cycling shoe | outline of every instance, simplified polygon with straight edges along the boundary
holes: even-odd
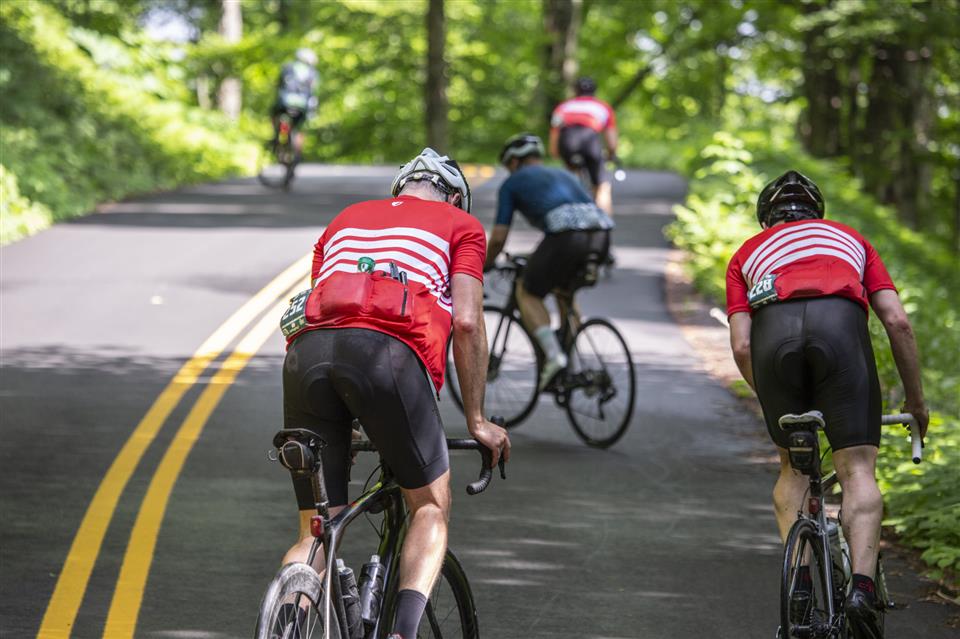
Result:
[[[858,589],[853,589],[846,599],[845,608],[851,631],[854,639],[883,639],[883,611],[875,596],[871,594]]]

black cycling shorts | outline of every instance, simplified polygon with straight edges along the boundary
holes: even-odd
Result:
[[[271,108],[271,118],[275,119],[285,112],[290,117],[291,121],[291,125],[293,129],[300,129],[306,120],[307,113],[304,110],[295,108],[288,109],[281,101],[277,100]]]
[[[567,287],[592,254],[603,261],[608,255],[610,242],[610,232],[606,230],[575,230],[546,235],[529,258],[523,274],[523,285],[525,290],[541,299],[554,289]]]
[[[754,313],[751,329],[751,347],[753,374],[770,436],[779,447],[786,448],[786,438],[778,424],[779,417],[787,413],[800,413],[815,409],[822,412],[826,425],[826,435],[834,450],[860,445],[880,446],[881,399],[879,382],[867,324],[867,315],[859,304],[841,297],[823,297],[780,302],[761,307]]]
[[[559,133],[558,150],[567,166],[574,169],[580,166],[585,166],[590,176],[591,182],[595,186],[609,181],[603,155],[603,146],[599,133],[588,127],[576,125],[563,128]]]
[[[309,429],[326,442],[321,454],[325,482],[331,506],[346,505],[351,458],[350,449],[352,419],[357,418],[402,488],[413,489],[429,485],[449,468],[445,435],[430,382],[418,358],[407,345],[385,334],[366,329],[343,328],[310,331],[298,337],[288,348],[283,369],[284,427]],[[300,510],[313,509],[314,502],[309,478],[293,480]]]

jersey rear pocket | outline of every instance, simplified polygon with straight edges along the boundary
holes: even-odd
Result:
[[[395,324],[407,325],[412,321],[414,307],[413,294],[407,284],[391,277],[382,271],[371,273],[336,273],[317,285],[307,301],[306,310],[306,319],[312,323],[328,323],[342,319],[368,317]]]
[[[332,275],[318,284],[314,289],[307,301],[306,310],[306,318],[310,323],[325,322],[340,318],[361,315],[370,287],[370,277],[363,273],[344,273],[340,272]]]
[[[371,283],[370,290],[363,313],[370,316],[387,321],[401,323],[408,323],[413,316],[413,296],[407,284],[378,271],[370,276]]]

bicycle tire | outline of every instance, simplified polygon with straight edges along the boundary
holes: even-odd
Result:
[[[268,150],[260,155],[257,177],[262,185],[275,189],[288,189],[293,177],[293,167],[290,163],[293,157],[292,144],[289,140],[285,142],[277,142],[271,145]]]
[[[504,417],[506,429],[515,427],[527,418],[535,406],[539,395],[539,385],[540,355],[533,337],[516,315],[505,313],[504,308],[486,304],[483,308],[490,354],[486,388],[485,411]],[[453,360],[452,338],[448,347],[448,390],[454,402],[462,412],[463,406],[456,369]]]
[[[462,566],[452,551],[447,549],[439,577],[428,599],[417,632],[416,639],[479,639],[479,630],[478,617],[471,588]],[[387,598],[389,611],[386,617],[391,622],[379,630],[380,639],[384,639],[392,629],[396,612],[396,590]]]
[[[429,598],[417,635],[418,639],[479,639],[478,619],[472,592],[467,578],[461,564],[452,551],[448,550],[445,557],[440,577]],[[450,619],[455,611],[456,618]],[[451,596],[453,601],[447,601]],[[450,614],[444,614],[448,609]]]
[[[318,573],[309,565],[302,563],[291,563],[284,566],[269,585],[262,600],[254,637],[258,639],[285,639],[291,636],[296,636],[302,639],[330,639],[339,638],[339,629],[329,638],[324,637],[321,610],[322,602],[322,581]],[[299,609],[304,611],[302,615],[293,613]],[[307,606],[303,606],[303,598],[307,599]]]
[[[833,597],[835,593],[828,593],[825,571],[832,570],[829,558],[824,556],[823,541],[819,527],[809,519],[801,518],[796,521],[789,531],[785,545],[781,579],[780,608],[780,639],[799,639],[799,637],[826,637],[831,636],[842,637],[845,630],[836,618],[839,614],[838,608],[834,608],[834,619],[830,619],[827,604],[826,597]],[[810,606],[806,615],[809,625],[817,624],[820,628],[827,629],[836,626],[836,635],[818,634],[806,630],[801,634],[795,632],[796,625],[791,618],[791,601],[796,585],[794,577],[796,570],[801,564],[803,554],[809,549],[810,576],[813,582],[812,587]]]
[[[585,386],[573,386],[567,393],[564,404],[568,417],[575,432],[588,445],[599,448],[609,448],[622,437],[631,423],[636,397],[636,375],[629,347],[622,335],[611,322],[602,318],[593,318],[582,324],[575,334],[568,349],[568,365],[566,376],[568,380],[576,379],[578,375],[584,375],[591,381]],[[626,397],[618,403],[622,408],[621,416],[608,422],[605,411],[611,410],[609,405],[624,389],[615,387],[617,383],[613,381],[613,372],[620,374],[620,386],[626,385]],[[598,346],[598,339],[591,338],[590,333],[606,334],[603,346]],[[596,398],[596,418],[588,411]],[[611,389],[613,384],[614,395],[607,399],[603,398]],[[578,346],[583,336],[585,343],[582,349]]]

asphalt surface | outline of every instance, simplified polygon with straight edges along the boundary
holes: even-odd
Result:
[[[576,438],[563,413],[544,398],[528,421],[512,432],[513,456],[506,481],[496,480],[486,494],[468,499],[461,487],[476,476],[477,460],[464,452],[453,455],[455,495],[450,540],[472,580],[483,638],[771,638],[776,628],[781,551],[769,501],[775,473],[763,426],[705,373],[664,306],[663,271],[669,248],[660,233],[685,185],[670,174],[634,172],[615,190],[617,271],[580,297],[585,314],[609,316],[626,335],[635,359],[639,393],[631,429],[611,451],[588,449]],[[58,226],[0,251],[2,373],[0,377],[0,636],[35,637],[86,509],[127,440],[171,379],[206,338],[271,279],[309,251],[325,224],[346,204],[386,194],[391,169],[304,166],[291,194],[267,191],[252,180],[229,181],[118,203],[83,219]],[[218,638],[250,636],[262,593],[295,535],[295,503],[286,473],[265,455],[280,421],[283,342],[274,332],[230,385],[213,376],[225,354],[184,393],[122,485],[115,511],[100,521],[106,531],[71,631],[74,637],[102,637],[114,593],[137,593],[136,583],[119,579],[134,523],[141,511],[158,512],[158,504],[144,499],[181,425],[212,385],[227,391],[204,423],[173,485],[153,552],[128,558],[128,562],[152,558],[135,631],[137,637]],[[888,564],[891,590],[904,609],[888,616],[888,637],[897,639],[957,637],[944,623],[951,610],[924,600],[930,585],[915,577],[903,560],[893,556]],[[355,569],[376,546],[371,528],[359,520],[344,547]],[[475,212],[488,226],[500,174],[475,187]],[[445,393],[440,406],[451,437],[465,433],[462,418]],[[507,248],[531,247],[537,235],[520,223]],[[372,460],[361,460],[353,476],[358,491]]]

